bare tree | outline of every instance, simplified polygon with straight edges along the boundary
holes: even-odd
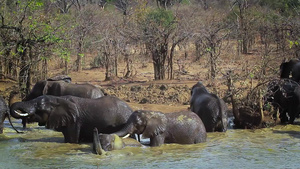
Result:
[[[200,31],[199,35],[197,38],[197,42],[202,48],[200,53],[207,54],[208,54],[209,58],[210,71],[210,78],[213,79],[216,77],[217,69],[217,63],[219,60],[220,54],[224,47],[224,40],[228,37],[229,33],[229,28],[225,25],[218,19],[217,19],[215,15],[214,17],[210,18],[205,21],[204,22],[203,26]]]
[[[91,6],[93,5],[86,5],[80,9],[75,17],[75,24],[73,40],[75,42],[77,59],[76,58],[75,65],[75,70],[77,71],[81,71],[82,69],[82,59],[84,56],[85,51],[84,50],[84,46],[86,41],[90,39],[89,37],[92,37],[95,29],[99,21],[95,18],[96,14],[94,13],[95,9],[96,8]]]
[[[46,14],[42,12],[44,12],[43,7],[44,3],[39,1],[32,0],[16,1],[6,1],[4,0],[0,2],[2,7],[4,7],[0,9],[0,29],[1,37],[10,36],[5,40],[3,41],[4,47],[7,52],[6,54],[12,56],[16,62],[13,61],[9,63],[18,63],[12,66],[19,66],[18,80],[22,95],[26,95],[29,91],[30,87],[32,71],[32,66],[36,64],[41,60],[40,55],[46,48],[49,49],[49,46],[53,44],[54,40],[52,35],[54,34],[55,30]],[[3,35],[4,32],[8,35]]]

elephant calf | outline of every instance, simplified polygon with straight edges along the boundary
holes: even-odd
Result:
[[[227,130],[228,121],[227,118],[227,113],[228,109],[227,106],[223,100],[221,99],[216,95],[209,92],[201,82],[197,82],[193,87],[192,86],[190,103],[191,111],[195,112],[199,117],[200,117],[204,124],[207,132],[213,132],[217,131],[224,132]]]
[[[99,134],[97,128],[94,129],[93,144],[93,151],[97,154],[101,155],[105,153],[105,151],[109,151],[122,149],[126,146],[136,147],[140,147],[143,145],[135,139],[131,138],[121,138],[115,134]]]
[[[122,137],[128,134],[142,134],[146,138],[150,138],[150,146],[159,146],[165,143],[191,144],[201,143],[206,141],[206,131],[201,119],[194,113],[189,111],[185,111],[165,114],[157,111],[137,110],[130,116],[124,128],[118,132],[112,133]]]

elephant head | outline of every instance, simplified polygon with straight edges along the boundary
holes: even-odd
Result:
[[[191,91],[191,95],[196,94],[205,93],[209,93],[209,92],[203,84],[203,83],[199,81],[200,82],[198,82],[192,87]]]
[[[112,134],[115,134],[122,137],[128,134],[132,135],[133,134],[142,134],[142,136],[146,138],[150,138],[150,146],[157,146],[163,143],[163,141],[159,140],[161,135],[163,135],[166,130],[168,120],[164,113],[154,111],[138,110],[134,112],[133,112],[129,118],[124,128],[121,130]]]
[[[32,100],[21,102],[17,102],[12,104],[10,112],[11,116],[18,119],[20,118],[27,117],[29,122],[39,122],[39,126],[45,126],[48,128],[59,130],[62,126],[63,127],[76,122],[76,118],[78,115],[78,111],[75,104],[62,98],[57,97],[53,96],[43,95]]]
[[[33,87],[30,93],[22,100],[27,101],[28,101],[38,97],[39,96],[43,95],[44,88],[47,82],[48,81],[40,81],[36,83]]]
[[[46,80],[38,81],[33,87],[29,95],[26,96],[24,100],[25,101],[31,100],[37,97],[42,95],[46,95],[47,93],[47,87],[46,89],[44,88],[48,86],[46,85],[50,85],[46,82],[52,81],[50,82],[55,81],[62,81],[67,83],[71,83],[71,77],[70,77],[66,75],[57,75],[59,76],[55,76],[51,78],[49,78]]]
[[[126,136],[122,138],[115,134],[106,134],[98,133],[98,129],[96,128],[94,128],[93,139],[93,151],[97,154],[101,155],[106,153],[106,151],[109,151],[122,149],[126,146],[136,147],[140,147],[143,145],[135,139],[131,138],[127,138],[127,136]]]
[[[289,78],[289,77],[291,74],[293,68],[298,62],[299,64],[299,60],[295,59],[291,59],[291,60],[287,62],[283,62],[280,66],[280,78]]]

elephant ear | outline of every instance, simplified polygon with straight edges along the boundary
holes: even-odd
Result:
[[[43,90],[43,95],[50,95],[61,96],[62,91],[60,90],[62,90],[61,87],[61,83],[56,81],[46,81],[45,86]]]
[[[58,99],[53,99],[53,101],[51,101],[51,106],[52,104],[53,108],[49,116],[47,123],[47,128],[56,129],[58,129],[62,127],[68,126],[75,123],[79,115],[79,112],[77,108],[76,104],[61,98],[56,98]]]
[[[143,135],[143,137],[150,138],[161,134],[165,132],[166,130],[167,125],[168,121],[167,117],[162,113],[160,112],[155,112],[153,116],[148,117],[147,123],[144,132],[142,133]],[[153,114],[152,112],[151,114]]]

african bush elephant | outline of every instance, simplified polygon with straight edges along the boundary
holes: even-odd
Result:
[[[47,81],[64,81],[68,83],[71,83],[72,80],[71,77],[70,77],[66,75],[58,75],[47,79]]]
[[[29,94],[24,100],[25,101],[31,100],[38,97],[38,96],[45,95],[61,96],[70,95],[85,98],[93,98],[91,99],[99,98],[105,95],[103,93],[100,89],[93,85],[89,84],[76,84],[68,83],[64,81],[38,81],[34,86]]]
[[[118,150],[123,148],[126,146],[136,147],[140,147],[143,145],[135,139],[129,137],[123,138],[121,138],[115,134],[104,134],[100,133],[99,135],[97,128],[94,129],[93,144],[93,151],[97,154],[101,155],[105,153],[105,151],[107,151]]]
[[[8,119],[12,127],[16,132],[20,133],[13,125],[10,118],[9,112],[9,108],[6,103],[3,97],[0,96],[0,134],[4,133],[3,132],[5,118],[8,117]]]
[[[6,115],[9,109],[5,101],[1,96],[0,98],[0,134],[4,133],[3,132],[3,130],[4,124],[3,124],[6,117]]]
[[[194,144],[206,141],[206,133],[205,128],[200,118],[194,113],[190,111],[185,111],[165,114],[161,112],[157,111],[137,110],[132,113],[123,129],[111,134],[115,134],[122,137],[128,134],[142,134],[146,138],[150,138],[150,146],[159,146],[164,143],[192,144]]]
[[[280,71],[281,73],[280,78],[290,78],[290,75],[292,75],[292,78],[291,79],[299,83],[300,81],[300,60],[296,59],[291,59],[291,60],[287,62],[283,62],[280,66]]]
[[[11,107],[10,114],[15,118],[28,117],[33,122],[38,122],[40,126],[45,126],[47,128],[62,132],[67,143],[78,143],[83,140],[86,141],[91,141],[93,137],[93,130],[95,127],[102,133],[112,133],[121,129],[124,125],[133,111],[125,102],[116,97],[110,96],[106,96],[96,99],[83,98],[72,96],[61,96],[61,97],[46,95],[44,95],[28,101],[14,103]]]
[[[267,102],[271,103],[271,104],[274,108],[276,111],[278,109],[280,114],[279,116],[280,120],[283,124],[287,122],[291,124],[294,122],[295,118],[299,115],[300,109],[300,88],[299,84],[294,81],[286,79],[286,80],[273,81],[269,83],[268,88],[267,94],[265,97]]]
[[[191,111],[195,112],[201,119],[203,122],[205,126],[207,132],[213,132],[217,131],[221,132],[225,132],[227,129],[228,122],[227,115],[228,108],[224,101],[217,96],[217,95],[210,93],[209,92],[201,82],[197,82],[192,88],[191,93],[190,105]]]

